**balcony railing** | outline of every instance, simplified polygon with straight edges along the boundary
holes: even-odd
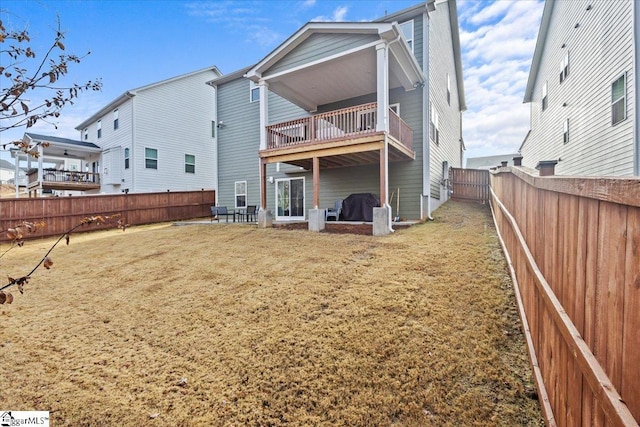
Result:
[[[342,109],[267,126],[267,149],[294,147],[305,144],[356,138],[377,133],[376,129],[377,107],[376,102]],[[396,139],[408,149],[413,150],[413,130],[394,112],[389,109],[389,135]]]
[[[98,173],[84,172],[65,170],[43,169],[43,176],[42,181],[43,185],[50,183],[66,183],[70,184],[74,183],[81,184],[91,184],[100,185],[100,176]],[[33,169],[27,172],[28,180],[29,185],[38,181],[38,169]]]

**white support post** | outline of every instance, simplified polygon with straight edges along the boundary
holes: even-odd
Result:
[[[258,83],[260,99],[260,150],[263,150],[267,148],[267,132],[266,128],[268,123],[268,82],[261,80]]]
[[[381,179],[383,187],[381,190],[381,202],[387,211],[387,215],[386,220],[389,231],[393,231],[392,224],[391,208],[389,204],[389,163],[388,140],[389,122],[388,124],[389,106],[389,69],[388,46],[386,43],[381,43],[376,46],[377,76],[377,118],[376,131],[385,131],[384,141],[383,158],[384,164],[381,168],[381,173],[385,174]]]
[[[388,67],[388,51],[386,43],[380,43],[376,45],[377,79],[377,117],[376,131],[388,131],[388,120],[389,98]]]

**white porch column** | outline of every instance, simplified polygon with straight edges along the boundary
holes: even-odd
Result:
[[[38,144],[38,154],[39,152],[38,161],[38,190],[40,195],[42,195],[42,182],[44,177],[43,170],[43,149],[42,144]]]
[[[381,186],[380,193],[382,209],[373,209],[379,219],[386,223],[386,227],[389,232],[393,231],[391,222],[392,218],[389,202],[389,163],[388,140],[389,122],[388,124],[389,106],[389,70],[388,47],[387,43],[381,43],[376,45],[377,79],[377,118],[376,131],[385,131],[384,142],[384,147],[381,151],[380,156],[380,175]],[[380,231],[374,224],[374,235],[387,234],[383,231]],[[383,215],[377,211],[385,211]]]
[[[14,177],[15,193],[15,197],[18,198],[20,197],[19,192],[19,173],[20,169],[19,167],[20,161],[20,157],[19,152],[16,152],[15,161],[15,172]]]
[[[389,99],[388,64],[388,51],[386,43],[381,43],[376,46],[377,76],[377,118],[376,131],[388,131],[388,117]]]
[[[268,123],[268,82],[261,80],[258,83],[260,99],[260,150],[267,149],[267,132],[266,127]]]

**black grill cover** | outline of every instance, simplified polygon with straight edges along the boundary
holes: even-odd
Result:
[[[346,221],[362,221],[369,222],[373,221],[373,207],[380,207],[380,200],[376,195],[369,193],[359,193],[350,195],[345,199],[343,200],[342,211],[342,219]]]

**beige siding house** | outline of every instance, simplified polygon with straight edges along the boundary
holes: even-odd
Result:
[[[206,82],[222,75],[214,66],[127,91],[76,127],[81,136],[81,141],[94,143],[101,148],[101,153],[85,159],[92,172],[99,173],[101,177],[100,192],[107,193],[132,192],[179,191],[216,188],[217,162],[215,139],[215,94],[206,86]]]
[[[534,167],[541,161],[558,161],[555,171],[559,175],[624,176],[639,175],[639,159],[637,91],[637,66],[639,43],[639,3],[632,0],[583,0],[561,1],[546,0],[543,15],[524,100],[531,105],[530,131],[520,149],[524,166]]]

